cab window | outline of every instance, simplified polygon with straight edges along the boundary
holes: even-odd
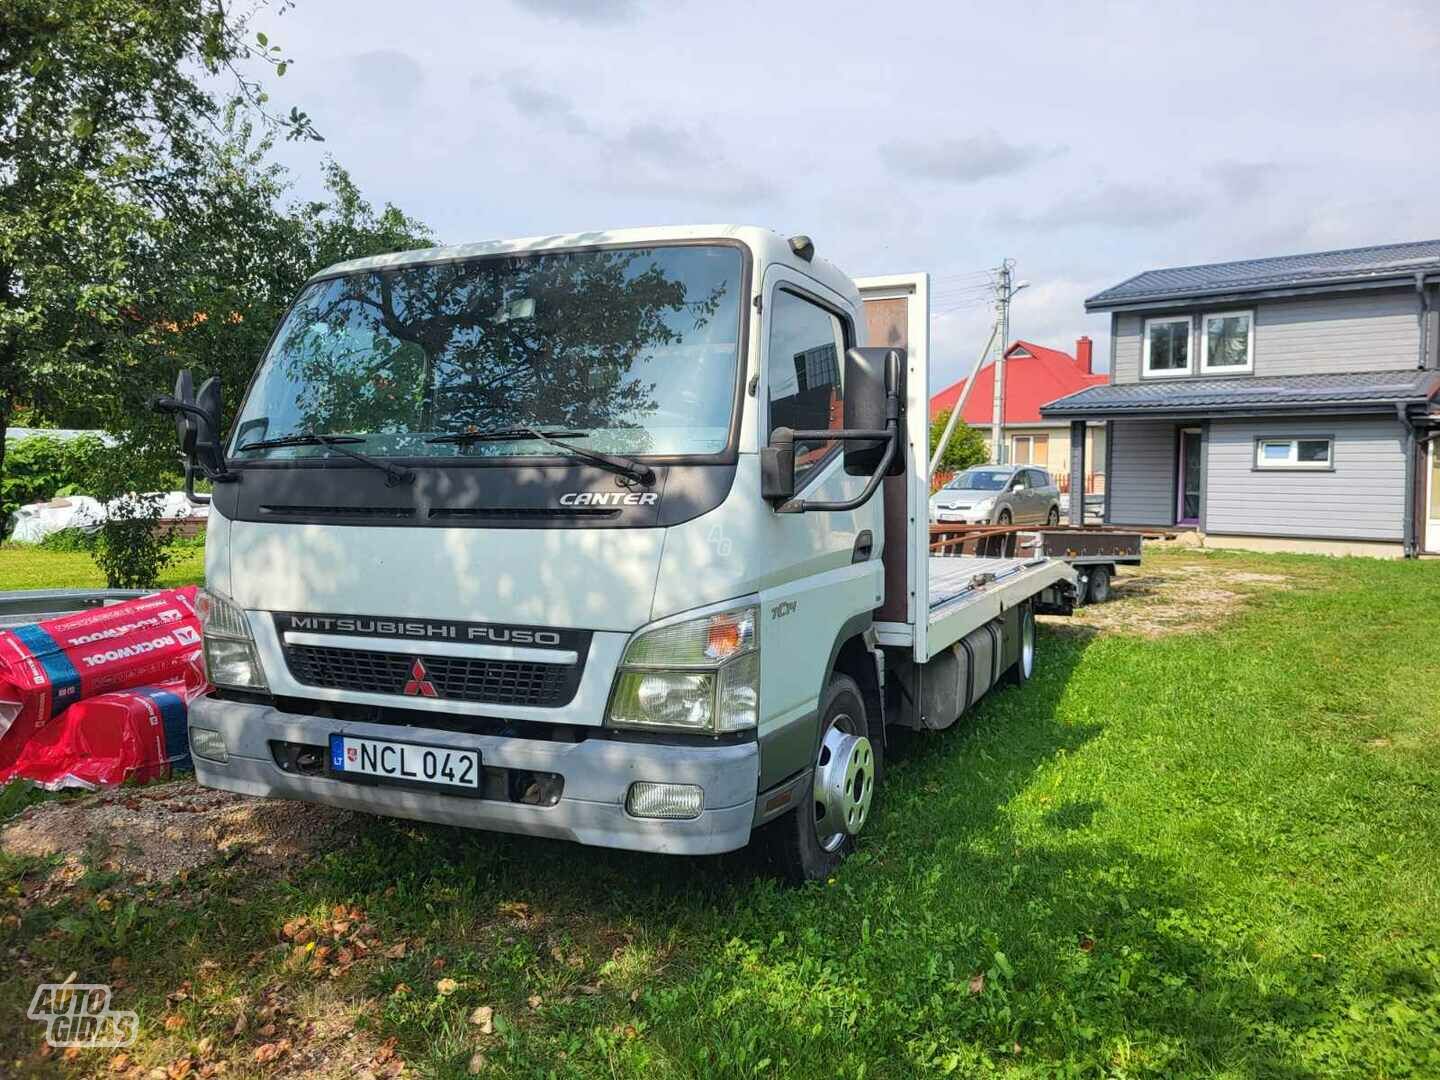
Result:
[[[846,344],[846,326],[838,315],[794,293],[779,289],[775,294],[771,316],[767,374],[771,433],[778,427],[819,430],[843,427],[843,361]],[[835,440],[797,440],[795,447],[795,473],[797,489],[826,457],[840,444]]]

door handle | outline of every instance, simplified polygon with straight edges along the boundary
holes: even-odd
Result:
[[[852,564],[865,561],[871,557],[873,549],[873,536],[870,530],[862,530],[856,537],[852,550]]]

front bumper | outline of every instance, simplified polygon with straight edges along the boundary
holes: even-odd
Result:
[[[569,743],[370,723],[356,723],[280,712],[270,706],[219,700],[207,695],[190,704],[189,724],[221,731],[230,757],[224,764],[193,755],[198,782],[206,786],[253,796],[295,799],[390,816],[481,829],[565,839],[589,845],[675,854],[711,854],[734,850],[747,844],[754,814],[760,755],[756,743],[717,745],[663,745],[595,738]],[[396,787],[367,785],[281,769],[271,750],[272,741],[327,746],[330,733],[342,732],[350,735],[480,750],[486,767],[560,774],[565,785],[556,805],[542,806]],[[631,816],[625,808],[626,793],[635,780],[696,784],[704,790],[703,811],[690,820],[643,819]]]
[[[989,524],[994,510],[983,513],[967,510],[941,510],[931,512],[930,519],[932,524],[954,524],[958,525],[973,524]]]

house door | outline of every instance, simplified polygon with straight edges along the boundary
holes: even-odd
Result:
[[[1200,515],[1202,466],[1202,433],[1200,428],[1186,428],[1179,431],[1179,449],[1176,524],[1198,525]]]
[[[1436,433],[1429,442],[1429,464],[1428,473],[1426,531],[1424,549],[1429,552],[1440,552],[1440,433]]]

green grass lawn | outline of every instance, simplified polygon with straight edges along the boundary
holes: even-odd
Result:
[[[0,591],[51,588],[98,588],[105,586],[105,579],[87,552],[51,550],[27,544],[0,543]],[[160,584],[167,587],[199,583],[203,576],[203,547],[198,544],[181,544],[172,549],[172,560],[161,573]]]
[[[1148,566],[1177,576],[1214,615],[1189,629],[1146,637],[1091,625],[1043,632],[1037,675],[1025,689],[999,691],[947,733],[892,744],[882,803],[858,853],[830,883],[783,889],[743,853],[711,860],[640,855],[366,818],[354,836],[273,873],[240,856],[165,884],[138,888],[98,868],[70,887],[45,886],[46,863],[0,855],[0,952],[14,973],[0,984],[0,1070],[105,1071],[110,1053],[86,1052],[70,1063],[34,1058],[40,1031],[22,1012],[40,977],[123,982],[114,1005],[139,1011],[143,1034],[126,1067],[229,1062],[230,1074],[406,1069],[424,1076],[743,1077],[897,1078],[915,1076],[1440,1077],[1440,564],[1183,552],[1147,555]],[[1140,589],[1128,602],[1140,614],[1161,602]]]

